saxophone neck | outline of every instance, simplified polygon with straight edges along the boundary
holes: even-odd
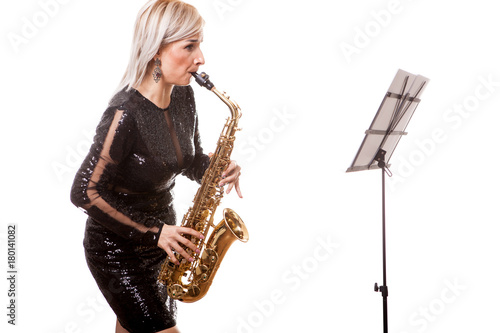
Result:
[[[237,122],[241,116],[241,110],[239,106],[235,101],[231,100],[229,96],[226,96],[225,92],[220,93],[222,92],[219,91],[214,87],[210,90],[215,94],[229,107],[231,114],[231,118]]]
[[[216,89],[214,85],[209,79],[209,75],[203,72],[199,74],[195,72],[191,74],[199,85],[211,91],[219,97],[229,108],[231,112],[231,118],[237,122],[241,116],[241,109],[235,101],[231,100],[229,96],[226,96],[225,92],[221,92]]]

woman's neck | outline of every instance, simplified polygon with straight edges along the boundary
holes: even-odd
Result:
[[[173,85],[169,84],[165,84],[161,81],[157,83],[152,80],[146,80],[141,83],[136,89],[144,96],[160,108],[164,109],[168,107],[170,103],[171,93],[173,89]]]

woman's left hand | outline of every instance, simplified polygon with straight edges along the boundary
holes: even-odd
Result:
[[[239,197],[242,198],[241,189],[240,191],[239,182],[239,177],[241,173],[241,167],[235,162],[237,161],[231,161],[224,172],[222,174],[222,179],[219,185],[221,186],[228,185],[226,192],[228,195],[234,187]]]

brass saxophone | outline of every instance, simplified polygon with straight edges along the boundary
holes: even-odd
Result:
[[[178,254],[175,255],[180,264],[176,266],[168,257],[163,264],[158,279],[162,283],[166,285],[168,293],[171,298],[185,302],[194,302],[205,296],[225,254],[232,243],[236,240],[247,242],[249,238],[247,229],[243,221],[233,210],[226,208],[223,212],[223,219],[216,227],[213,223],[215,211],[223,196],[224,188],[219,186],[222,174],[230,162],[230,156],[233,149],[238,122],[241,115],[239,106],[227,96],[216,89],[206,73],[192,73],[197,83],[215,93],[230,109],[232,115],[227,120],[219,139],[217,147],[210,160],[210,164],[202,179],[201,185],[197,192],[193,201],[193,205],[184,216],[180,226],[192,228],[203,234],[205,238],[201,240],[191,235],[190,239],[200,250],[199,254],[186,247],[184,248],[195,261],[189,262]],[[207,239],[207,236],[211,227],[213,230]]]

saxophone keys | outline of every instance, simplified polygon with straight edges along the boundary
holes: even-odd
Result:
[[[197,275],[201,275],[205,273],[209,270],[208,266],[204,265],[201,265],[196,268],[196,273]]]
[[[200,218],[200,220],[206,220],[211,214],[210,210],[208,209],[206,209],[202,211],[199,216]]]
[[[194,285],[189,288],[188,287],[188,292],[189,296],[194,297],[198,296],[199,295],[201,290],[200,289],[197,285]]]
[[[216,262],[217,262],[218,258],[216,251],[215,251],[211,249],[206,249],[202,256],[202,262],[210,267],[213,267]]]
[[[201,262],[205,264],[209,263],[208,259],[209,255],[207,254],[208,248],[205,252],[204,250],[201,256]]]
[[[168,294],[174,299],[178,299],[182,297],[185,293],[184,290],[181,285],[177,284],[174,284],[168,288]]]
[[[194,272],[196,276],[197,277],[194,277],[195,280],[200,281],[206,282],[208,280],[209,276],[209,273],[208,275],[210,268],[206,265],[202,264],[197,267],[196,268]]]

